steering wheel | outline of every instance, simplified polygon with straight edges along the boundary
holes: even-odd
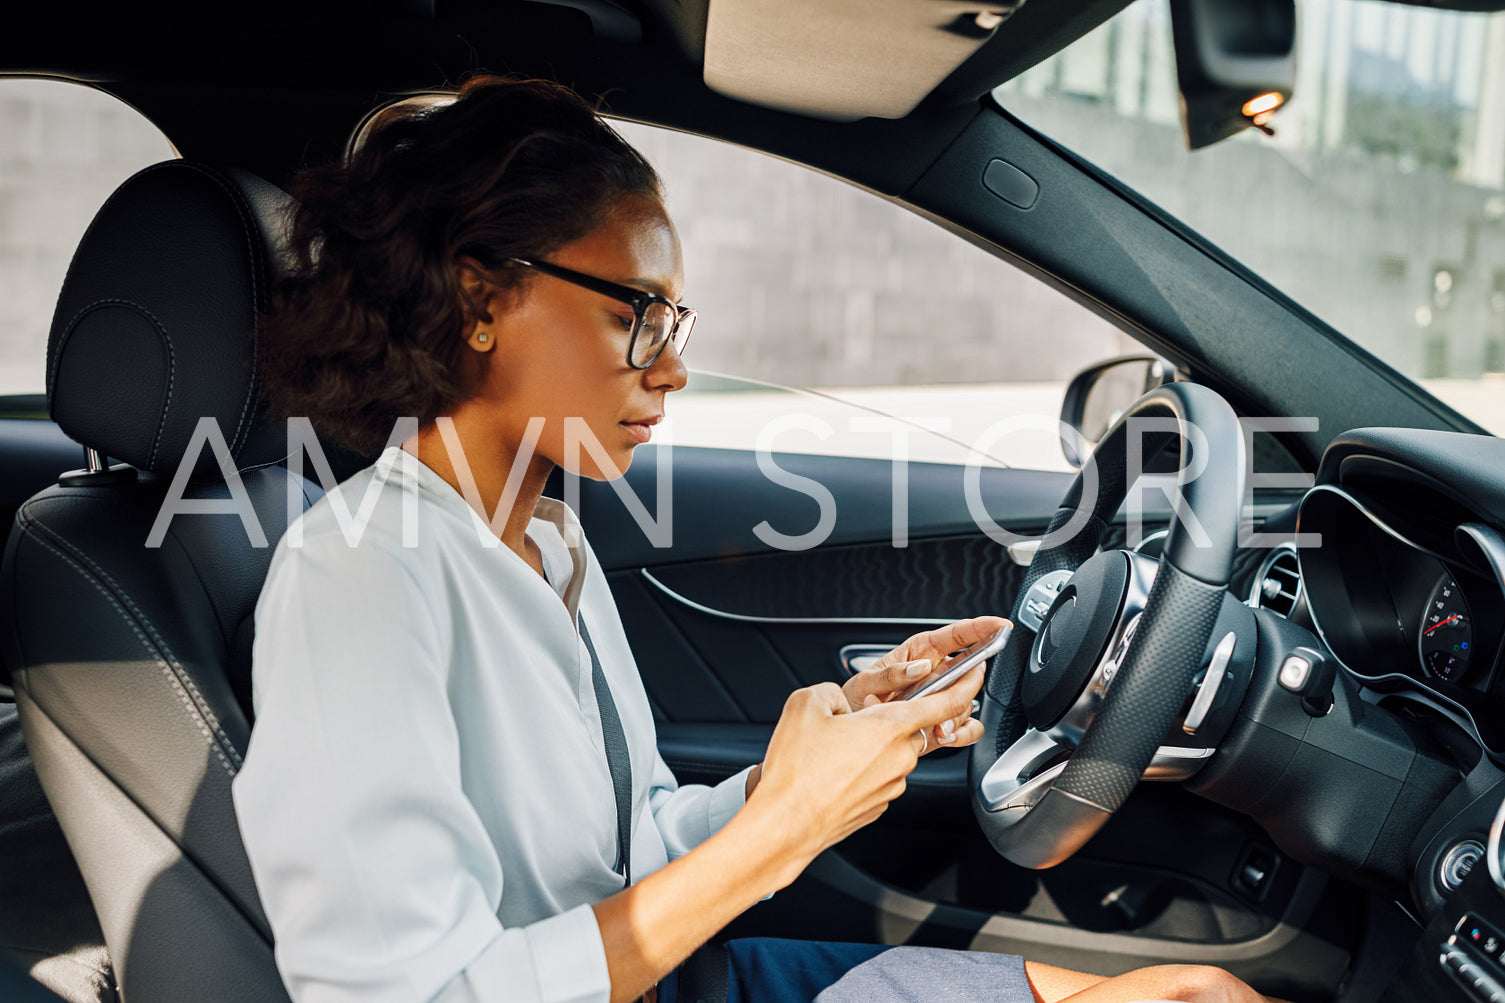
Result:
[[[1214,753],[1206,736],[1195,733],[1213,703],[1236,639],[1231,631],[1206,655],[1224,606],[1236,547],[1246,468],[1244,439],[1235,413],[1218,394],[1198,384],[1172,383],[1154,389],[1136,401],[1110,429],[1070,487],[1026,573],[1013,613],[1015,631],[992,665],[979,714],[986,734],[972,749],[968,775],[974,812],[994,849],[1016,864],[1034,868],[1052,867],[1077,851],[1126,800],[1142,776],[1187,777]],[[1160,561],[1120,550],[1095,553],[1130,486],[1129,462],[1154,456],[1179,438],[1181,459],[1171,521]],[[1197,693],[1180,729],[1173,729],[1194,689]]]

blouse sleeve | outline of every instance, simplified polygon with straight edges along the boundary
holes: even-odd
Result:
[[[649,797],[649,808],[662,835],[669,860],[675,860],[706,840],[728,822],[745,805],[747,776],[753,767],[748,767],[713,787],[702,785],[687,785],[681,788],[661,756],[655,755],[653,779]]]
[[[232,788],[239,824],[260,895],[276,938],[275,958],[290,995],[300,1003],[446,1001],[603,1001],[610,995],[605,955],[593,910],[585,905],[524,927],[503,928],[497,916],[504,876],[496,850],[461,785],[459,738],[447,697],[448,641],[443,620],[429,607],[409,562],[417,558],[366,539],[354,549],[338,534],[307,539],[301,549],[279,551],[259,602],[254,656],[254,701],[258,715],[244,766]]]

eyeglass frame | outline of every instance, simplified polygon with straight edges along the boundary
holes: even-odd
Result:
[[[626,360],[629,367],[640,371],[651,368],[669,344],[673,342],[682,325],[688,323],[683,340],[676,345],[676,353],[682,352],[692,331],[697,315],[693,309],[682,307],[661,295],[586,274],[548,262],[514,257],[507,259],[509,264],[521,265],[633,306],[635,317],[627,348]],[[647,308],[654,303],[662,303],[674,311],[675,318],[662,345],[646,363],[639,365],[633,361],[633,350],[644,327]]]

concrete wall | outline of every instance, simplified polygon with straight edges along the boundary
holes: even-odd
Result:
[[[1189,224],[1340,331],[1411,377],[1471,377],[1505,368],[1505,194],[1498,188],[1457,181],[1441,173],[1345,150],[1294,150],[1249,133],[1196,153],[1187,153],[1176,126],[1122,117],[1106,103],[1057,94],[1002,94],[1010,111],[1080,153]]]
[[[686,251],[687,302],[701,313],[688,357],[692,366],[790,384],[836,386],[1064,380],[1091,361],[1138,348],[1115,328],[1010,265],[871,193],[761,154],[663,130],[627,124],[620,128],[662,174]]]
[[[71,255],[94,213],[120,182],[143,166],[174,156],[169,143],[142,116],[114,99],[84,87],[59,82],[10,79],[0,81],[0,394],[43,391],[46,342],[54,305]]]

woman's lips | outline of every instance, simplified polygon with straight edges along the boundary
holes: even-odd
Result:
[[[652,427],[661,420],[662,416],[656,416],[638,421],[626,421],[619,423],[641,444],[648,443],[651,437]]]

